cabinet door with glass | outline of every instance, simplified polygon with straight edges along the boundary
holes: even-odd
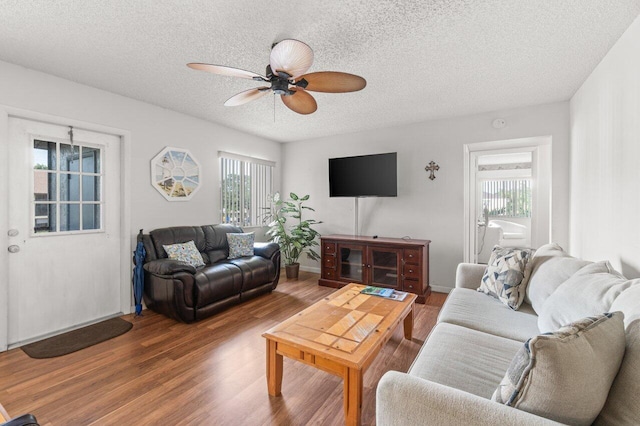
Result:
[[[401,275],[402,253],[402,249],[375,247],[369,247],[367,267],[370,271],[370,280],[369,284],[374,286],[389,287],[400,289],[401,285]]]
[[[338,265],[337,269],[338,275],[338,280],[346,282],[366,283],[368,276],[365,262],[366,256],[366,246],[349,244],[342,244],[338,243],[337,258]]]

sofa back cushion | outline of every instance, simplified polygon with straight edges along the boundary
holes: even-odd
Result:
[[[640,318],[640,280],[634,279],[631,286],[618,295],[611,306],[611,311],[622,311],[625,315],[625,326],[627,326],[633,321]]]
[[[154,247],[157,258],[161,259],[169,257],[163,247],[165,245],[171,245],[181,243],[185,243],[192,240],[200,253],[206,252],[205,251],[206,244],[205,235],[201,226],[180,226],[176,227],[161,228],[154,230],[149,233]],[[207,263],[208,259],[203,256],[204,262]]]
[[[625,290],[634,284],[640,282],[636,280],[629,280],[613,269],[609,262],[594,262],[581,269],[559,286],[555,292],[548,297],[543,306],[538,319],[538,327],[542,333],[555,331],[560,327],[584,317],[611,311],[614,300]]]
[[[526,286],[525,302],[529,303],[539,315],[546,299],[564,282],[580,269],[592,262],[586,261],[569,256],[559,245],[552,243],[544,245],[537,249],[528,263],[525,272],[525,276],[522,285]]]
[[[626,348],[624,357],[618,373],[611,387],[607,400],[603,409],[600,413],[594,424],[598,426],[603,425],[640,425],[640,319],[636,319],[627,326],[626,331]],[[639,299],[635,299],[637,305]]]

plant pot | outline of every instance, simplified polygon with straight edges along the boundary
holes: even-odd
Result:
[[[286,275],[287,279],[297,280],[299,275],[299,270],[300,264],[298,263],[293,263],[295,264],[285,265]]]

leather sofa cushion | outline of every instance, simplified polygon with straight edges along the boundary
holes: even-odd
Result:
[[[220,249],[216,250],[207,251],[206,253],[207,257],[208,255],[209,263],[214,264],[221,261],[225,261],[227,259],[228,255],[228,250]]]
[[[225,250],[225,259],[228,255],[228,245],[226,235],[228,233],[241,233],[243,232],[242,228],[236,226],[225,224],[219,224],[215,225],[206,225],[201,227],[205,237],[206,245],[202,251]],[[211,262],[214,263],[213,259]]]
[[[243,275],[240,269],[235,265],[226,262],[206,266],[197,271],[195,275],[195,290],[196,308],[200,308],[220,300],[239,294],[241,290]]]
[[[168,258],[167,254],[162,245],[170,245],[178,243],[184,243],[190,241],[194,241],[195,245],[199,252],[205,252],[206,242],[203,228],[199,226],[183,226],[179,227],[174,227],[157,229],[150,232],[157,258]],[[206,263],[208,259],[204,259],[204,255],[203,258]]]
[[[242,292],[253,289],[275,279],[276,272],[273,262],[257,255],[250,257],[244,257],[231,260],[229,262],[237,266],[242,272]]]

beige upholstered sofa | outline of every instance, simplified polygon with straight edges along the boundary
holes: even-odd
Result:
[[[640,424],[640,280],[628,280],[613,270],[608,262],[589,262],[568,256],[558,245],[549,244],[538,249],[530,261],[524,280],[528,282],[524,304],[515,312],[496,299],[477,291],[485,269],[485,265],[463,264],[458,265],[455,287],[442,308],[436,325],[407,373],[392,371],[382,376],[377,389],[377,425],[529,425],[558,424],[548,418],[492,401],[491,397],[503,378],[515,355],[528,339],[541,333],[539,325],[544,329],[554,326],[548,320],[573,322],[578,317],[595,315],[610,311],[623,311],[626,336],[621,333],[622,363],[606,397],[606,402],[594,424],[601,425]]]

